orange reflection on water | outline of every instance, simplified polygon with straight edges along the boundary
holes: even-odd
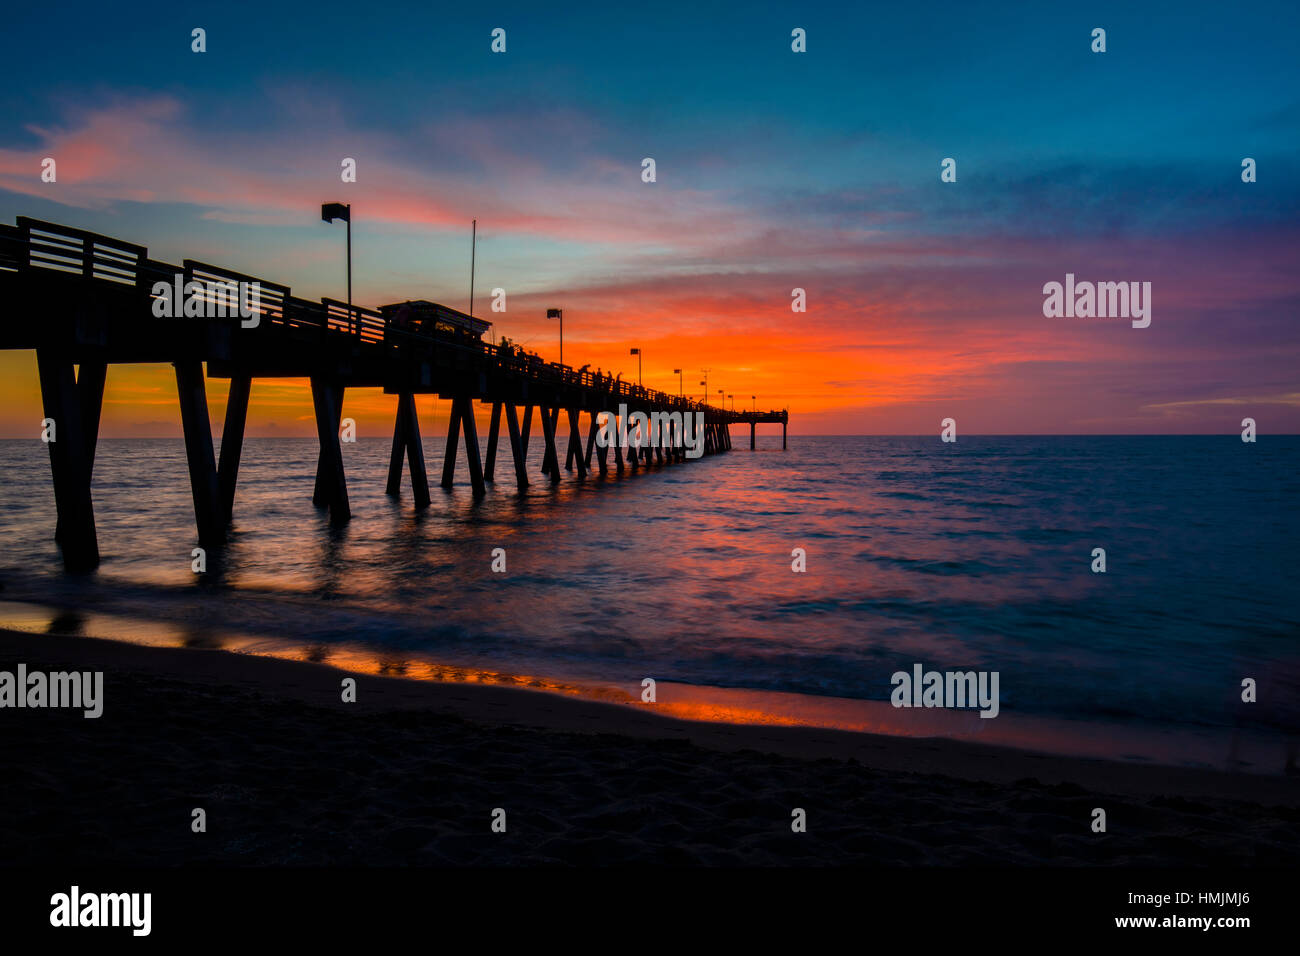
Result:
[[[406,658],[388,654],[377,657],[372,650],[361,647],[335,646],[325,649],[316,646],[269,649],[256,652],[287,660],[322,663],[355,673],[446,683],[495,685],[535,690],[621,703],[632,700],[631,695],[616,688],[593,685],[587,686],[531,675],[507,673],[488,669],[442,664],[417,658]]]
[[[306,645],[281,639],[223,633],[203,628],[90,612],[62,612],[39,605],[0,601],[0,626],[35,632],[105,638],[147,646],[210,649],[327,665],[355,673],[445,683],[476,684],[518,688],[641,708],[660,716],[692,721],[767,726],[800,726],[894,736],[966,739],[1024,750],[1108,759],[1149,761],[1170,765],[1220,765],[1226,753],[1217,734],[1203,729],[1106,724],[1002,712],[996,719],[982,719],[977,711],[936,708],[894,708],[888,701],[822,697],[793,693],[658,682],[655,703],[642,703],[640,682],[626,685],[586,683],[441,663],[388,651],[381,654],[360,645]],[[1258,767],[1254,772],[1278,772],[1281,738],[1240,735],[1238,757]]]
[[[984,730],[977,722],[981,720],[976,713],[938,709],[895,709],[889,702],[830,697],[818,697],[784,692],[660,683],[653,707],[656,713],[687,720],[775,726],[806,726],[866,733],[906,736],[973,736]]]

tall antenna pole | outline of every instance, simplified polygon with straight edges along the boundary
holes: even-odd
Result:
[[[350,205],[348,203],[347,230],[347,283],[349,332],[351,332],[355,320],[352,305],[352,269],[351,236]]]
[[[476,218],[472,222],[472,240],[471,263],[470,303],[468,314],[472,317],[473,312],[474,290],[475,257],[476,251]]]

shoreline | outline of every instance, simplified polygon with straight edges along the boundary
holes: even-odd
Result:
[[[646,741],[670,740],[687,742],[702,749],[731,753],[746,750],[805,760],[854,761],[869,769],[894,773],[934,774],[984,783],[1010,784],[1028,777],[1050,785],[1070,784],[1132,796],[1177,792],[1185,796],[1214,797],[1300,808],[1300,778],[1054,754],[938,736],[905,736],[816,727],[707,721],[656,713],[653,704],[631,706],[520,686],[435,681],[362,673],[328,664],[212,649],[147,646],[108,638],[43,634],[0,627],[0,667],[23,662],[32,670],[47,662],[62,662],[75,669],[105,671],[105,709],[113,707],[112,675],[126,673],[149,679],[178,681],[212,690],[229,687],[276,701],[365,714],[420,711],[493,727],[515,727],[551,733],[606,734]],[[340,681],[347,676],[357,679],[357,701],[341,702]]]
[[[978,719],[974,712],[943,708],[895,709],[887,701],[805,694],[791,691],[658,681],[656,704],[642,705],[640,683],[495,670],[481,665],[443,662],[403,650],[389,654],[361,642],[314,645],[283,634],[258,634],[226,629],[199,630],[169,620],[103,608],[80,610],[7,594],[0,601],[0,630],[114,641],[129,645],[191,650],[205,648],[236,656],[253,656],[290,662],[320,663],[357,677],[393,676],[422,683],[531,689],[558,698],[604,702],[661,719],[677,718],[687,723],[770,728],[785,726],[860,736],[953,742],[1075,761],[1129,764],[1263,776],[1282,776],[1287,744],[1285,738],[1251,729],[1112,723],[1016,712],[994,720]]]
[[[75,866],[742,866],[1033,867],[1292,866],[1300,856],[1300,780],[1054,757],[935,738],[903,738],[793,726],[715,724],[664,717],[646,709],[503,686],[454,684],[353,674],[330,666],[204,649],[152,647],[93,638],[0,631],[0,669],[104,671],[103,714],[87,720],[80,710],[0,708],[0,870],[55,860]],[[341,681],[357,678],[357,703],[341,702]],[[1096,808],[1107,812],[1107,832],[1091,830]],[[205,814],[202,833],[191,829],[198,808]],[[492,829],[499,810],[508,830]],[[802,810],[807,829],[792,826]]]

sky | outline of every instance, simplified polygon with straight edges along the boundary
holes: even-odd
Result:
[[[739,405],[790,409],[792,434],[930,434],[951,416],[963,434],[1234,433],[1252,416],[1263,434],[1300,431],[1300,14],[1294,4],[1260,4],[1238,13],[1203,4],[695,4],[584,5],[278,4],[27,4],[8,12],[0,49],[11,81],[0,85],[0,222],[31,216],[134,241],[165,262],[195,258],[282,283],[304,298],[345,297],[344,227],[320,222],[320,202],[352,202],[354,301],[370,306],[417,297],[469,308],[470,220],[478,219],[475,314],[485,314],[492,288],[507,293],[493,329],[550,359],[558,358],[558,328],[545,309],[564,308],[565,363],[638,374],[629,347],[641,347],[645,385],[690,394],[721,390]],[[102,430],[104,437],[180,434],[170,366],[111,367]],[[1080,281],[1151,282],[1151,326],[1139,330],[1124,319],[1044,317],[1044,285],[1070,273]],[[248,435],[314,435],[309,389],[301,380],[255,381]],[[0,354],[0,438],[37,436],[42,415],[33,353]],[[362,434],[391,432],[395,398],[358,390],[344,404]],[[446,419],[449,402],[419,399],[428,427]],[[208,398],[218,430],[226,385],[212,379]],[[41,182],[42,158],[57,160],[57,183]],[[341,182],[342,159],[356,160],[357,182]],[[206,30],[206,53],[191,52],[193,28]],[[1244,157],[1256,160],[1257,182],[1241,182]],[[792,289],[805,289],[807,312],[792,312]],[[940,181],[943,159],[956,160],[956,182]],[[791,51],[794,28],[806,30],[806,53]],[[493,29],[505,29],[506,52],[491,52]],[[1106,52],[1091,51],[1095,27],[1106,29]],[[655,159],[656,182],[642,182],[644,158]]]

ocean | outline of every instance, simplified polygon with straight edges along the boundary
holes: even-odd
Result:
[[[666,712],[687,717],[952,736],[1089,756],[1281,772],[1283,748],[1300,726],[1300,567],[1297,562],[1300,437],[1069,437],[842,437],[760,436],[754,452],[739,428],[729,453],[622,476],[551,484],[540,473],[541,435],[531,443],[530,490],[520,497],[507,456],[484,500],[473,502],[462,456],[454,490],[438,488],[442,440],[425,439],[434,503],[417,513],[406,476],[400,500],[384,495],[389,439],[343,445],[353,520],[337,530],[313,503],[315,439],[249,439],[245,444],[230,541],[200,576],[190,569],[196,534],[183,443],[178,439],[100,440],[93,489],[102,565],[93,575],[66,575],[53,536],[55,516],[47,448],[37,440],[0,443],[0,625],[303,658],[367,673],[506,683],[641,705],[645,678],[654,679]],[[999,717],[891,707],[891,675],[920,663],[927,669],[999,672]],[[1245,679],[1256,681],[1257,703],[1241,701]],[[1106,572],[1093,573],[1094,548],[1105,548]],[[792,571],[794,548],[806,552],[806,572]],[[492,571],[494,549],[504,549],[505,573]]]

